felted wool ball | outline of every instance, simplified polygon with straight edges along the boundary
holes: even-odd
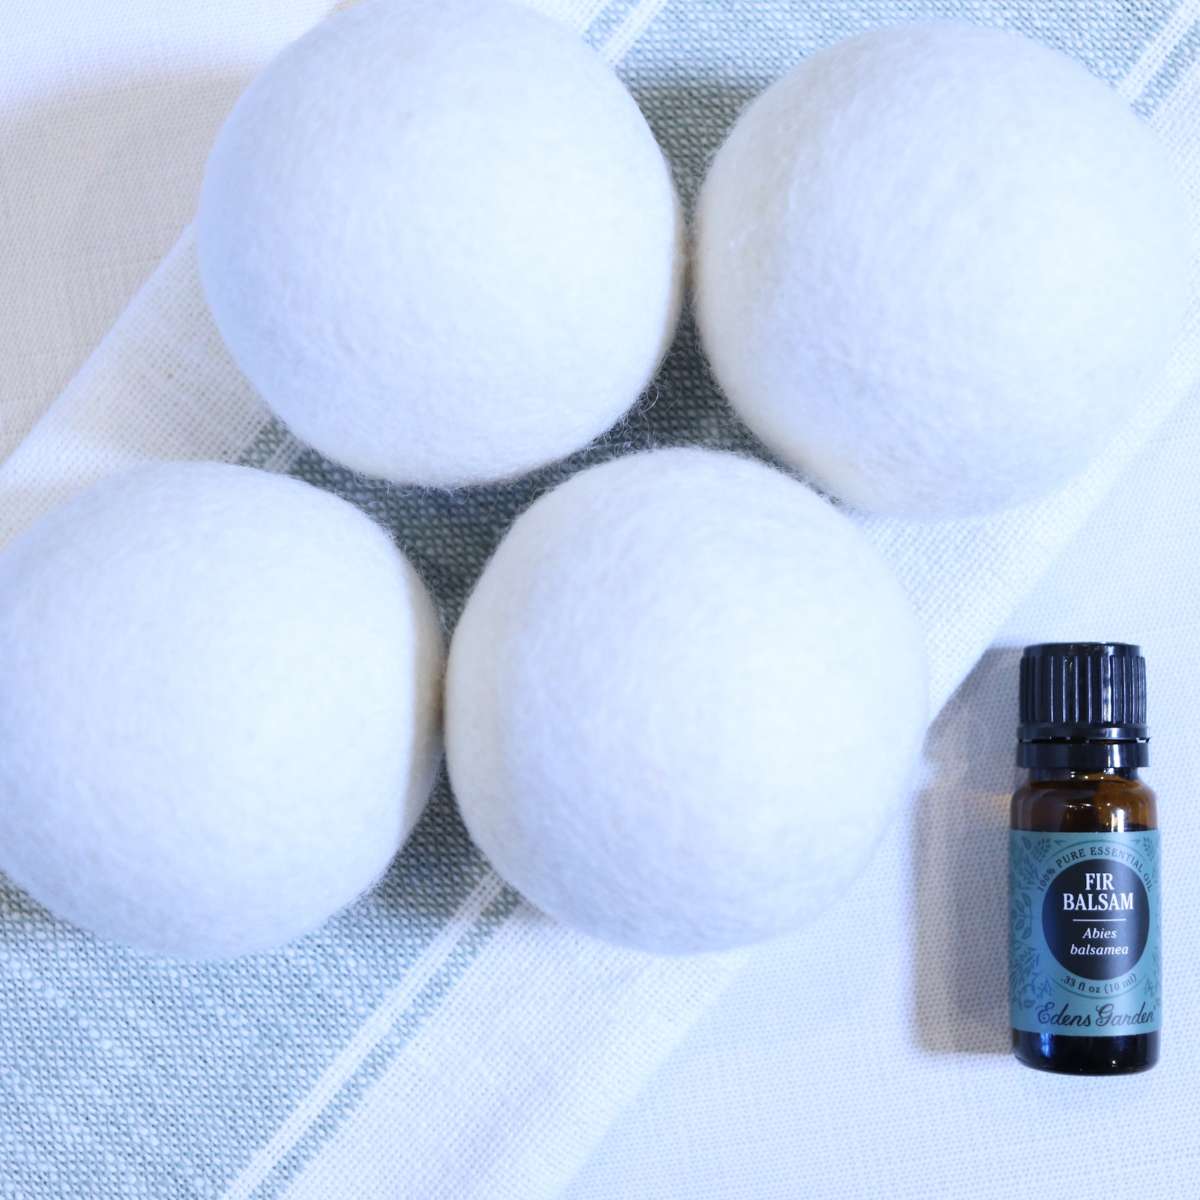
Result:
[[[668,167],[636,103],[607,65],[566,27],[523,6],[501,0],[369,0],[335,16],[284,52],[245,92],[219,135],[205,174],[197,231],[201,280],[220,333],[243,372],[292,431],[325,455],[362,473],[417,485],[461,485],[513,476],[561,457],[595,439],[627,410],[650,379],[676,327],[681,287],[681,219]]]
[[[469,831],[500,874],[543,911],[588,934],[644,950],[677,953],[736,947],[792,929],[830,903],[863,866],[909,776],[924,725],[926,690],[922,639],[901,586],[853,524],[802,484],[757,461],[698,448],[630,455],[586,470],[536,502],[512,527],[482,574],[453,637],[447,675],[447,754],[453,788]]]
[[[150,952],[196,959],[224,958],[276,947],[314,928],[374,883],[408,834],[425,804],[440,752],[438,708],[442,646],[438,621],[424,586],[382,530],[350,504],[299,481],[229,464],[158,464],[109,479],[54,510],[10,544],[0,561],[0,868],[55,914],[88,930]]]
[[[712,164],[699,202],[696,277],[698,318],[711,367],[738,413],[774,452],[825,488],[864,510],[919,516],[970,514],[1006,506],[1058,487],[1121,430],[1179,333],[1186,302],[1190,245],[1179,187],[1150,132],[1111,90],[1071,59],[1015,34],[956,23],[918,23],[877,30],[814,55],[764,93],[743,114]]]

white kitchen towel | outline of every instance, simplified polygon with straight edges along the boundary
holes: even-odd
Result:
[[[0,1038],[0,1195],[405,1197],[537,1200],[561,1190],[629,1096],[746,959],[742,954],[673,962],[609,949],[550,924],[501,886],[470,845],[443,786],[417,836],[379,889],[318,933],[279,953],[210,968],[148,961],[58,925],[12,888],[0,893],[0,994],[7,1016]],[[724,405],[705,369],[688,322],[648,399],[595,447],[517,484],[447,493],[392,488],[358,478],[305,451],[271,420],[225,356],[199,296],[191,238],[185,234],[84,368],[0,469],[0,542],[86,483],[132,462],[165,457],[222,457],[292,472],[348,496],[390,527],[431,584],[451,625],[474,578],[514,514],[578,466],[631,449],[686,441],[761,453]],[[926,16],[958,16],[1021,29],[1075,54],[1121,89],[1161,131],[1200,214],[1200,84],[1193,69],[1197,4],[1086,4],[1056,0],[802,4],[628,0],[551,6],[619,65],[665,145],[689,203],[711,153],[743,103],[808,51],[874,24]],[[994,519],[949,523],[863,522],[915,596],[934,662],[933,706],[941,705],[1143,440],[1180,398],[1194,390],[1200,367],[1195,305],[1191,329],[1162,384],[1131,400],[1132,422],[1104,459],[1063,494]]]

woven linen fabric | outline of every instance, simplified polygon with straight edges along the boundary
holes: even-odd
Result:
[[[534,1200],[559,1194],[649,1073],[754,954],[665,961],[604,946],[549,923],[502,886],[469,844],[443,785],[417,835],[379,889],[317,933],[280,952],[215,967],[143,959],[58,924],[12,888],[0,892],[0,992],[6,1015],[0,1046],[0,1196],[429,1197]],[[514,484],[448,493],[394,488],[356,478],[298,446],[268,415],[226,358],[199,294],[191,236],[185,233],[93,356],[0,469],[0,541],[94,479],[144,459],[221,457],[290,472],[344,494],[389,526],[428,580],[451,626],[471,584],[510,520],[541,492],[584,464],[635,448],[689,442],[762,453],[719,398],[687,321],[655,387],[629,418],[587,452]],[[1120,89],[1159,129],[1200,209],[1196,136],[1200,91],[1192,74],[1196,4],[1024,2],[826,4],[634,1],[542,5],[572,23],[622,71],[667,150],[690,203],[709,157],[743,103],[805,54],[839,37],[900,18],[958,16],[1026,31],[1077,56]],[[913,593],[928,636],[935,708],[950,696],[999,628],[1173,405],[1196,386],[1200,357],[1194,310],[1192,326],[1162,385],[1131,401],[1132,425],[1104,459],[1064,493],[994,519],[929,524],[876,520],[863,523]],[[855,937],[875,948],[881,1004],[904,1006],[904,972],[890,973],[888,931],[863,913]],[[883,856],[831,918],[851,910],[876,880],[890,880],[897,898],[912,895],[912,875]],[[859,1195],[875,1176],[825,1179]],[[798,1079],[793,1104],[813,1104]],[[829,954],[818,925],[813,954]]]

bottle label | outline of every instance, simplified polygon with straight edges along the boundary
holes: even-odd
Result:
[[[1010,834],[1010,1006],[1012,1027],[1017,1030],[1079,1036],[1127,1036],[1161,1029],[1161,990],[1159,832],[1068,834],[1013,830]]]

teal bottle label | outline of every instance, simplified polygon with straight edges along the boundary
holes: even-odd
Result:
[[[1023,1031],[1081,1036],[1127,1036],[1161,1029],[1161,989],[1159,831],[1127,833],[1063,834],[1026,831],[1010,832],[1010,1004],[1012,1028]]]

